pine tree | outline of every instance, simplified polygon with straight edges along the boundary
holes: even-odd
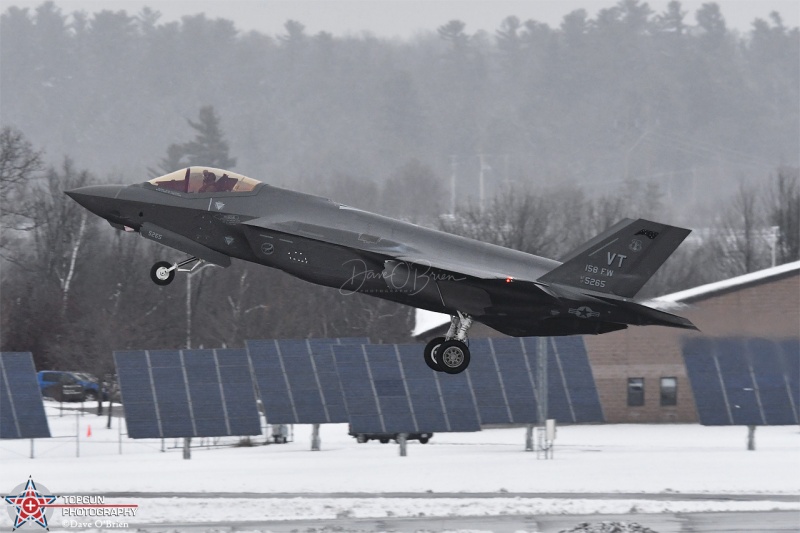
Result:
[[[220,127],[220,119],[215,112],[213,106],[206,106],[201,108],[197,122],[187,119],[188,124],[196,133],[195,138],[191,141],[181,144],[171,144],[167,150],[167,156],[160,161],[159,167],[163,174],[189,166],[205,166],[229,170],[235,166],[237,159],[229,157],[229,146]],[[151,169],[150,174],[159,174]]]

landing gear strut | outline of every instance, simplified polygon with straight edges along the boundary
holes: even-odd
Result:
[[[426,346],[424,352],[424,358],[426,363],[431,369],[451,374],[457,374],[462,372],[468,367],[470,360],[470,351],[466,343],[467,333],[473,322],[469,315],[457,311],[457,315],[452,316],[449,330],[445,337],[438,337],[431,340]]]
[[[191,257],[179,263],[170,263],[165,261],[161,261],[154,264],[150,272],[151,279],[155,284],[163,286],[168,285],[174,280],[176,272],[191,272],[203,262],[196,257]],[[192,263],[196,263],[190,268],[182,268]]]

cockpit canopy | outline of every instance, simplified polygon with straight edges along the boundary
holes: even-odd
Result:
[[[209,167],[190,167],[170,173],[160,177],[152,179],[148,183],[157,187],[183,193],[213,193],[236,192],[249,192],[254,190],[257,185],[262,182],[236,173]]]

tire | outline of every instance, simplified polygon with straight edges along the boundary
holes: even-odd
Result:
[[[429,438],[427,437],[420,437],[419,441],[421,444],[425,444],[429,442]]]
[[[356,437],[356,441],[359,443],[364,443],[368,442],[368,439],[362,434],[358,434]]]
[[[385,437],[382,437],[378,440],[383,444],[384,444],[388,443],[390,439]]]
[[[428,367],[436,371],[441,371],[437,359],[437,349],[445,341],[445,337],[436,337],[427,343],[424,349],[424,359]]]
[[[455,340],[446,341],[440,345],[436,353],[440,371],[450,374],[457,374],[462,372],[468,367],[470,360],[470,351],[466,344],[461,341]]]
[[[156,262],[151,269],[150,274],[152,281],[158,285],[162,286],[169,285],[174,280],[176,269],[172,269],[173,265],[164,261]]]

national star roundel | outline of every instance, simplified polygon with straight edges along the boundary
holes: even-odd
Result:
[[[30,521],[34,522],[43,528],[48,529],[48,514],[52,514],[52,508],[47,507],[56,501],[57,496],[51,494],[47,487],[40,484],[39,489],[30,477],[27,482],[19,485],[12,490],[12,495],[4,496],[4,500],[11,506],[8,508],[9,516],[14,520],[13,531]]]

